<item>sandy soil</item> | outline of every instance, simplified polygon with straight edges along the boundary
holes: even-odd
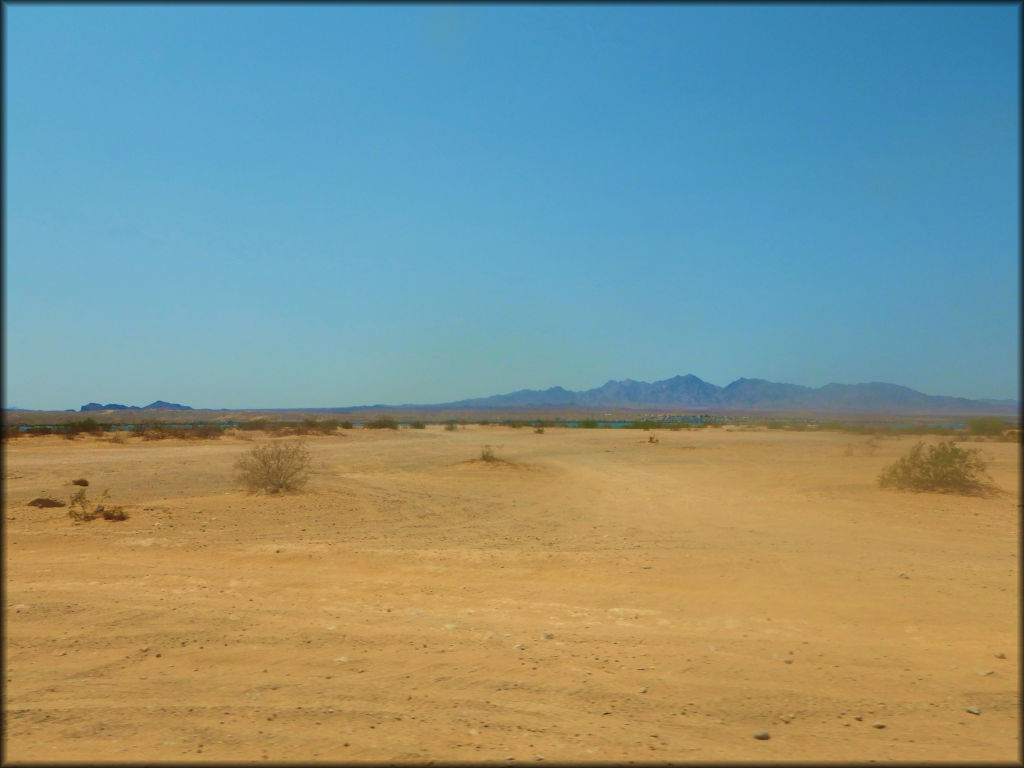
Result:
[[[876,487],[878,470],[908,449],[914,438],[883,439],[873,452],[865,436],[716,429],[653,433],[629,430],[518,429],[472,426],[459,430],[354,431],[307,440],[314,467],[307,493],[272,497],[246,494],[231,480],[234,457],[271,438],[112,443],[97,439],[24,438],[5,444],[5,743],[7,762],[70,760],[134,761],[536,761],[1019,760],[1019,444],[985,443],[992,476],[1007,493],[991,498],[899,493]],[[26,507],[38,495],[67,499],[82,476],[132,515],[128,521],[74,524],[65,510]],[[510,463],[475,461],[485,443]]]

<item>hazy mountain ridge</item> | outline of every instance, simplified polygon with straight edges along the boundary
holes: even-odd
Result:
[[[128,406],[120,404],[108,404],[104,405],[93,402],[81,406],[80,412],[111,410],[193,410],[192,407],[159,400],[143,407],[135,406]]]
[[[712,410],[740,410],[763,411],[798,410],[829,412],[948,413],[1017,412],[1021,404],[1014,400],[980,400],[938,395],[928,395],[900,385],[881,382],[850,384],[831,383],[818,388],[741,377],[722,388],[690,374],[649,383],[630,379],[610,380],[600,387],[574,392],[558,387],[541,390],[520,390],[510,393],[446,403],[431,407],[465,408],[551,407],[556,406],[638,408],[698,408]]]
[[[901,385],[881,382],[850,384],[830,383],[818,388],[754,378],[740,378],[723,387],[704,381],[691,373],[649,383],[632,379],[610,380],[595,388],[573,392],[557,385],[543,390],[523,389],[508,393],[435,404],[372,405],[319,408],[272,408],[255,410],[282,411],[352,412],[366,410],[483,410],[540,408],[690,410],[769,412],[793,411],[797,412],[883,414],[982,414],[1020,415],[1020,400],[1002,399],[971,399],[940,395],[928,395]],[[89,403],[80,407],[80,412],[153,410],[174,411],[193,411],[193,407],[159,400],[143,407],[118,404]],[[5,412],[32,411],[8,407]]]

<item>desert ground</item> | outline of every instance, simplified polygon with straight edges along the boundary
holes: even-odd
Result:
[[[4,736],[6,762],[99,761],[703,762],[718,761],[1020,761],[1019,443],[979,443],[1002,495],[970,497],[880,489],[876,475],[919,439],[724,428],[671,431],[546,429],[470,425],[458,430],[350,430],[304,439],[314,461],[305,493],[270,495],[245,493],[232,476],[236,456],[275,439],[261,433],[203,441],[41,437],[10,440],[4,446],[5,669]],[[126,508],[129,520],[74,523],[65,508],[37,509],[26,502],[45,495],[67,501],[79,476],[89,480],[89,495]],[[484,444],[505,461],[479,461]]]

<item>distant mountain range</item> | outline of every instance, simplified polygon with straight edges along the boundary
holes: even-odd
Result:
[[[142,407],[117,404],[108,404],[104,405],[94,402],[81,406],[80,412],[111,410],[194,410],[188,406],[158,400],[148,405]]]
[[[956,397],[927,395],[903,386],[877,382],[848,385],[831,383],[819,388],[755,379],[741,378],[723,387],[706,382],[691,374],[649,383],[627,379],[621,381],[611,380],[599,387],[580,391],[570,391],[558,386],[543,390],[521,390],[507,394],[450,402],[430,407],[453,409],[484,409],[546,407],[686,409],[748,411],[800,411],[830,413],[1019,413],[1020,403],[1016,400],[974,400]]]
[[[558,386],[542,390],[523,389],[510,393],[436,404],[384,405],[291,409],[261,409],[330,412],[343,412],[369,410],[449,410],[602,409],[698,410],[707,411],[788,412],[851,414],[989,414],[1020,415],[1020,400],[976,399],[929,395],[895,384],[875,382],[848,385],[833,383],[817,388],[758,379],[740,378],[724,387],[706,382],[691,374],[648,383],[630,379],[610,380],[600,387],[573,392]],[[113,404],[89,403],[80,407],[80,412],[149,410],[192,411],[193,407],[159,400],[142,407]],[[22,409],[4,408],[8,412]]]

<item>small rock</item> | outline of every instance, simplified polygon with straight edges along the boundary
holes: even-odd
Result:
[[[964,710],[967,712],[976,715],[980,715],[981,712],[979,708],[975,706],[969,706]]]
[[[993,670],[978,670],[977,674],[980,676],[989,676],[994,674]]]
[[[543,635],[544,639],[552,639],[554,638],[554,634],[550,632],[545,632]]]
[[[880,722],[876,722],[872,724],[872,727],[878,729],[882,729],[886,728],[886,724]]]
[[[910,578],[908,574],[904,572],[899,574],[899,578],[904,579],[908,579]]]
[[[754,738],[760,740],[766,740],[770,739],[770,733],[767,731],[759,731],[754,733]]]
[[[1000,653],[995,654],[995,658],[1001,659],[1005,659],[1007,658],[1005,653],[1000,652]]]

